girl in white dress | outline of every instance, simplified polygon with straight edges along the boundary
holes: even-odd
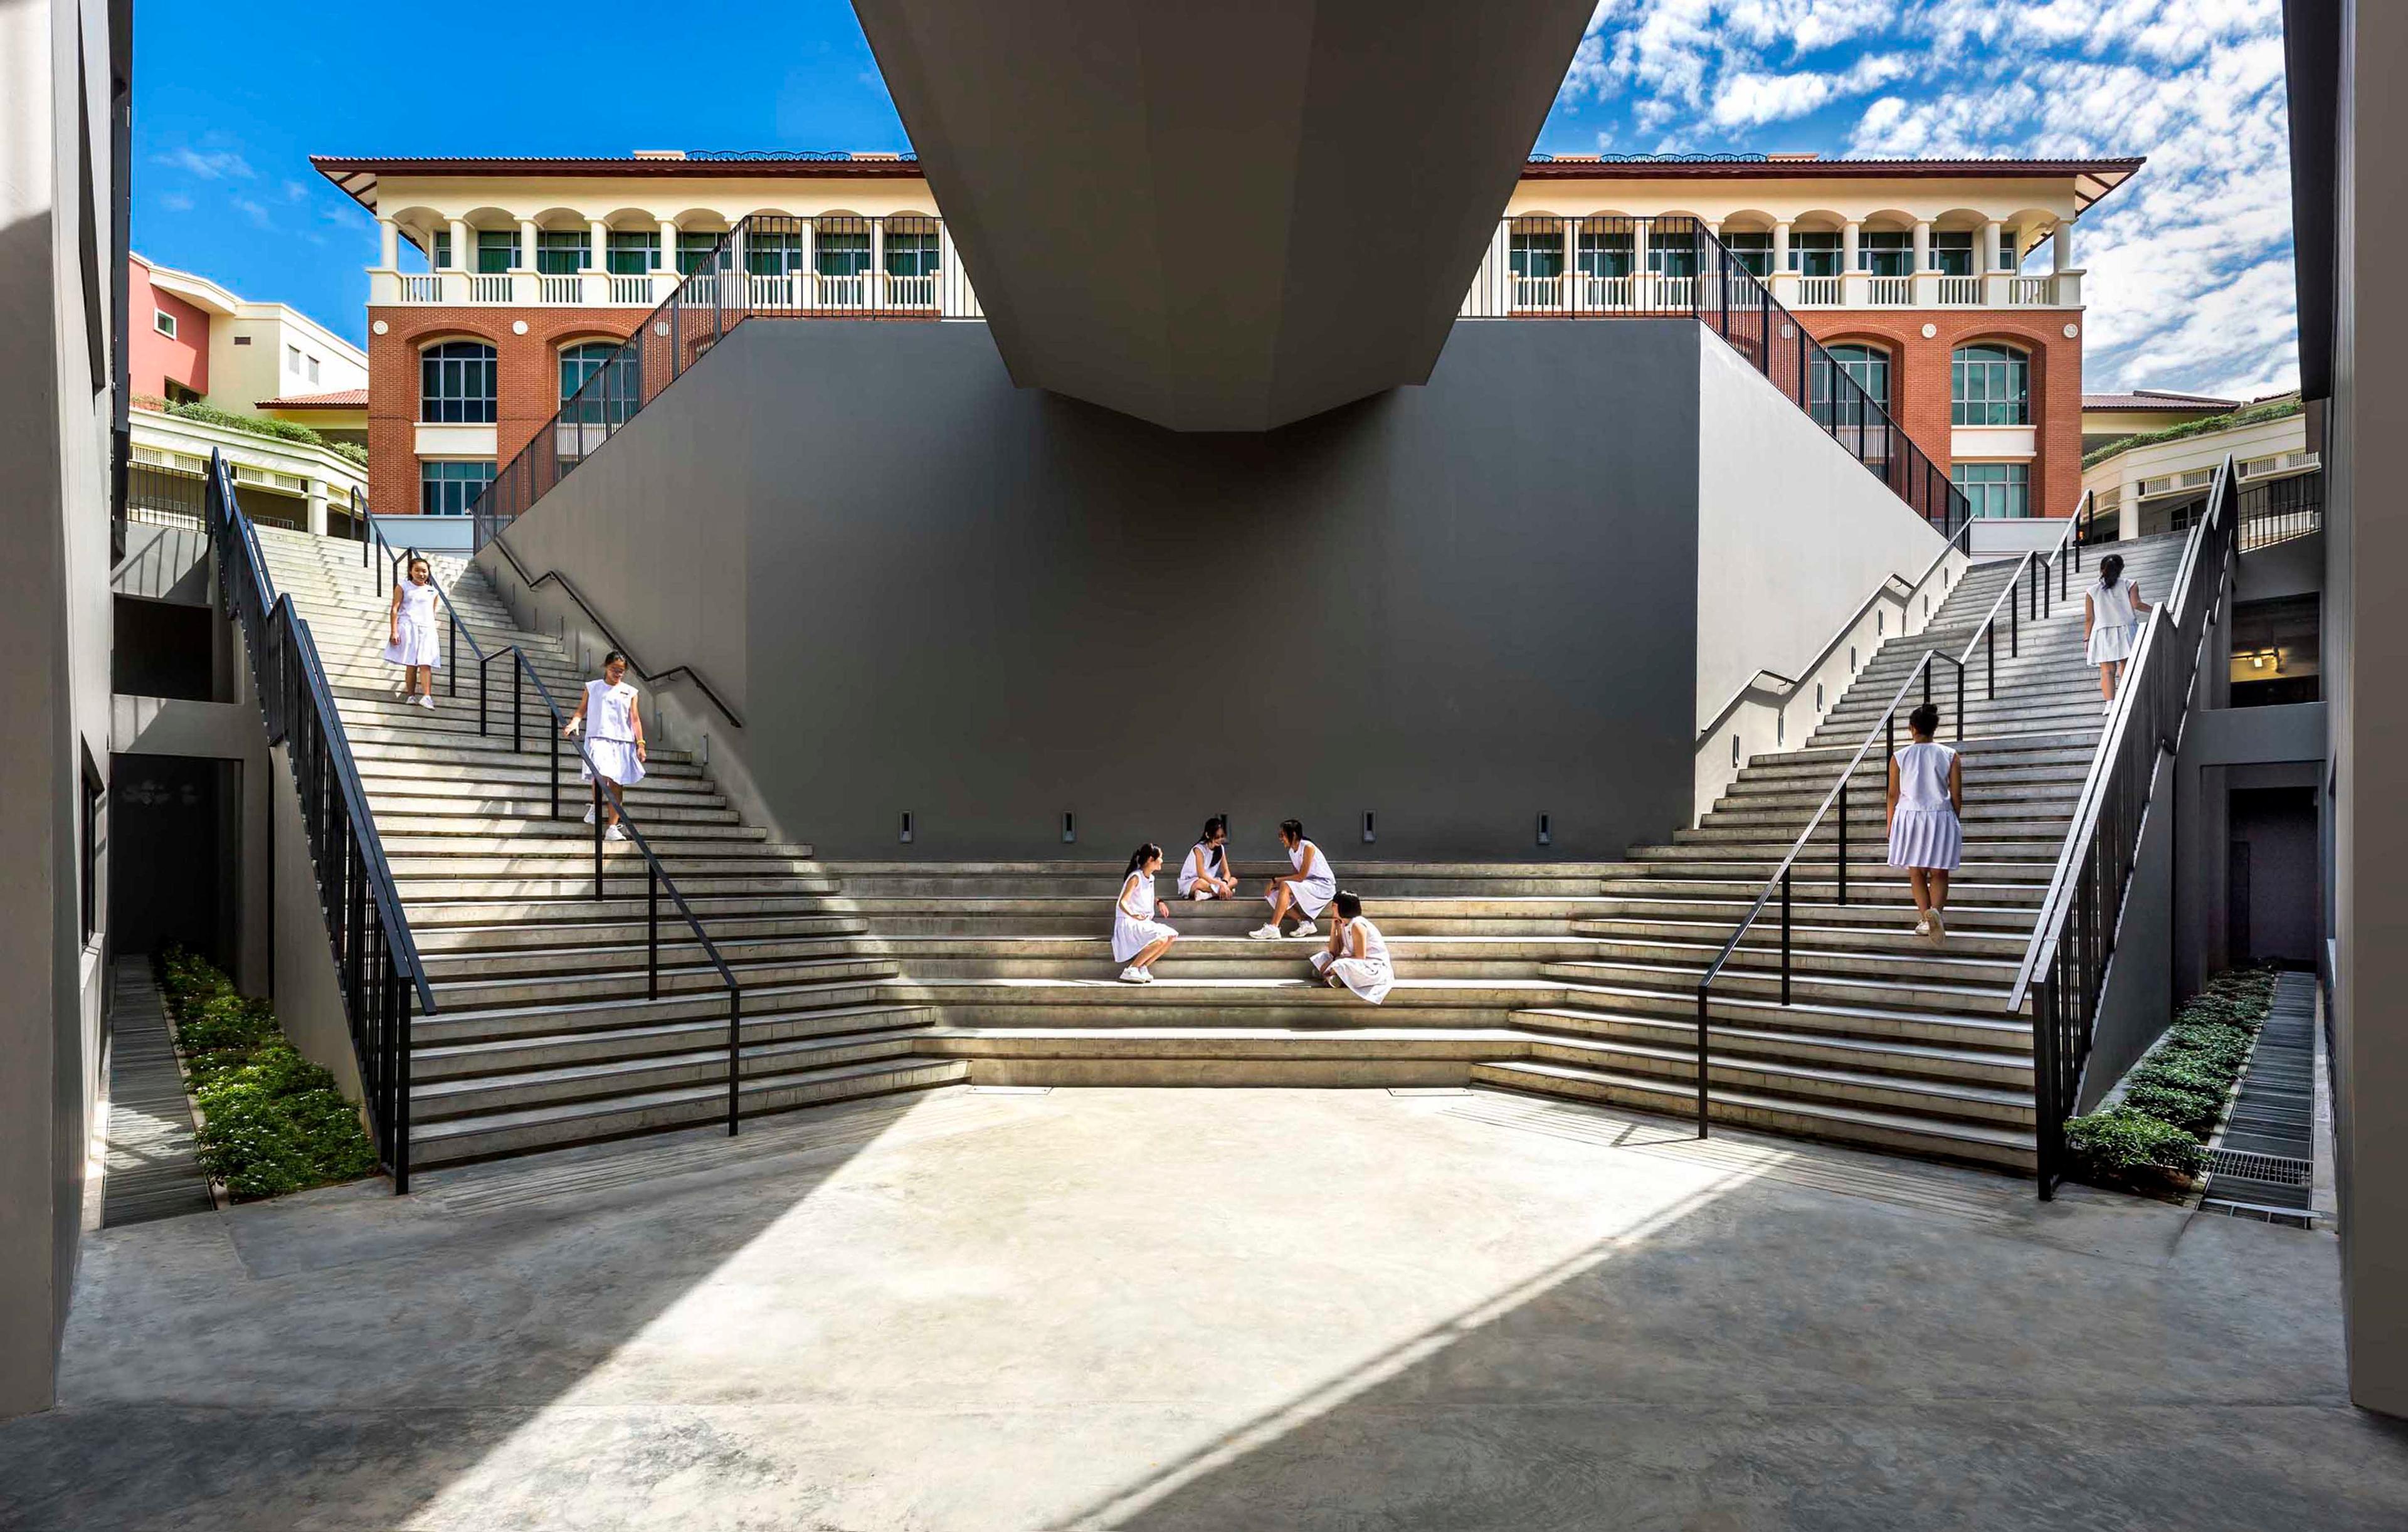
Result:
[[[1913,742],[1897,752],[1888,766],[1888,866],[1908,869],[1910,888],[1920,918],[1914,933],[1939,942],[1945,938],[1944,911],[1951,874],[1958,867],[1962,852],[1962,762],[1957,751],[1933,741],[1940,723],[1939,708],[1927,702],[1909,714]]]
[[[2099,665],[2100,691],[2108,711],[2112,711],[2117,682],[2123,668],[2137,647],[2142,621],[2152,609],[2131,581],[2122,579],[2124,561],[2119,554],[2108,554],[2100,563],[2099,581],[2086,593],[2085,618],[2086,651],[2088,662]]]
[[[1147,842],[1132,855],[1116,901],[1112,935],[1113,959],[1126,965],[1119,976],[1122,981],[1140,984],[1153,982],[1152,966],[1171,947],[1178,933],[1164,921],[1169,910],[1154,897],[1154,875],[1162,866],[1163,854],[1160,847]]]
[[[589,681],[563,733],[573,733],[581,722],[586,725],[586,766],[581,768],[582,779],[592,784],[597,776],[614,791],[610,795],[595,789],[596,803],[589,806],[583,821],[590,824],[595,821],[597,805],[608,814],[604,840],[624,841],[617,795],[644,779],[648,752],[637,689],[624,679],[628,666],[625,657],[614,649],[605,656],[602,679]]]
[[[389,642],[382,658],[404,668],[403,702],[433,709],[432,671],[441,664],[438,623],[436,617],[437,594],[427,560],[412,554],[406,566],[406,580],[395,585],[389,612]]]
[[[1183,860],[1177,885],[1182,896],[1195,900],[1226,899],[1235,896],[1239,883],[1227,862],[1226,850],[1226,817],[1215,814],[1205,822],[1201,838]]]
[[[1395,981],[1393,967],[1383,935],[1369,920],[1362,916],[1359,897],[1350,891],[1339,891],[1333,900],[1337,917],[1332,936],[1326,949],[1312,955],[1310,961],[1314,972],[1333,987],[1342,984],[1358,998],[1374,1005],[1381,1004]]]
[[[1288,851],[1294,871],[1269,879],[1265,895],[1273,908],[1270,922],[1248,934],[1260,940],[1281,937],[1280,925],[1293,906],[1300,923],[1294,935],[1303,938],[1313,937],[1316,919],[1337,892],[1334,870],[1317,846],[1304,837],[1302,822],[1292,818],[1283,822],[1279,833]]]

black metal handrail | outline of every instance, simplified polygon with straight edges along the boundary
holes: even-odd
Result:
[[[291,596],[276,594],[254,529],[241,508],[223,456],[213,451],[204,499],[221,602],[241,629],[269,743],[286,746],[379,1161],[401,1195],[408,1191],[413,996],[423,1015],[437,1011],[309,625],[298,616]]]
[[[1912,508],[1947,535],[1971,515],[1970,500],[1915,442],[1702,221],[1684,214],[1659,217],[1526,215],[1506,219],[1462,308],[1463,318],[1694,318],[1713,329]]]
[[[660,966],[659,902],[663,890],[691,928],[706,957],[718,972],[729,994],[729,1038],[727,1126],[730,1137],[738,1133],[741,1007],[740,987],[734,973],[659,859],[617,789],[611,786],[594,760],[588,737],[580,737],[576,749],[593,783],[592,810],[595,899],[607,897],[604,807],[607,800],[646,864],[648,998],[658,1000]],[[524,752],[524,682],[531,682],[553,726],[549,732],[550,818],[562,820],[560,743],[568,734],[569,718],[543,680],[523,645],[512,644],[487,653],[440,587],[430,580],[449,617],[454,659],[458,641],[465,637],[478,665],[479,735],[488,737],[492,663],[507,658],[512,659],[510,705],[513,754]],[[363,496],[352,491],[353,512],[369,535],[363,551],[372,542],[394,572],[415,551],[392,551]],[[455,666],[450,682],[456,696],[457,669]]]
[[[644,681],[656,687],[681,677],[691,682],[734,727],[744,728],[740,715],[728,704],[703,674],[690,665],[679,665],[657,672],[647,669],[564,573],[556,569],[534,577],[497,531],[485,546],[498,551],[525,589],[531,591],[548,583],[556,583],[601,634],[610,648],[617,651]]]
[[[2169,595],[2150,612],[2124,677],[2007,1002],[2011,1014],[2030,1006],[2035,1054],[2036,1170],[2041,1197],[2049,1198],[2064,1170],[2063,1128],[2077,1100],[2147,814],[2162,764],[2178,752],[2208,643],[2229,587],[2240,544],[2234,464],[2229,456],[2214,476],[2205,516],[2193,527]]]
[[[471,503],[474,547],[483,549],[501,527],[523,513],[738,324],[752,317],[926,321],[980,317],[976,296],[939,221],[910,214],[871,221],[849,215],[752,214],[739,220],[585,380]],[[875,266],[873,222],[893,258],[892,240],[900,236],[935,242],[936,269],[910,275]],[[831,240],[840,238],[844,254],[828,263]]]
[[[1934,662],[1953,666],[1955,687],[1955,733],[1959,745],[1965,738],[1967,673],[1975,647],[1987,647],[1989,656],[1985,698],[1996,697],[1995,636],[2001,611],[2008,615],[2011,658],[2018,654],[2021,614],[2028,604],[2036,621],[2048,613],[2051,556],[2029,551],[2022,556],[1998,597],[1957,655],[1927,648],[1841,772],[1835,782],[1698,982],[1696,1036],[1697,1114],[1699,1138],[1707,1137],[1710,1111],[1709,1047],[1711,989],[1777,892],[1781,900],[1780,1005],[1790,1005],[1792,986],[1793,872],[1825,818],[1837,809],[1836,903],[1844,908],[1849,902],[1848,852],[1848,809],[1851,780],[1877,737],[1883,738],[1887,755],[1895,756],[1898,709],[1920,680],[1922,703],[1931,702]],[[2065,545],[2060,542],[2053,559],[2061,571]]]

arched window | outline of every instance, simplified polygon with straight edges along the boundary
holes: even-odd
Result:
[[[570,423],[620,425],[636,411],[640,402],[640,357],[636,349],[609,341],[589,341],[562,349],[559,361],[559,384],[565,422]]]
[[[1833,401],[1834,390],[1831,377],[1833,369],[1856,384],[1869,402],[1885,413],[1891,408],[1890,387],[1891,356],[1884,348],[1859,343],[1836,343],[1825,349],[1828,361],[1817,356],[1811,373],[1813,407],[1818,421]],[[1847,395],[1851,391],[1840,388],[1837,393]]]
[[[2028,362],[2025,352],[2000,343],[1981,343],[1956,348],[1952,357],[1952,423],[1956,425],[2028,425],[2030,422],[2028,394]]]
[[[422,351],[422,422],[448,423],[493,423],[496,419],[496,364],[494,348],[480,340],[452,340],[429,346]]]

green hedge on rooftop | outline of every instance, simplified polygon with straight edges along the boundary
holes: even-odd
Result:
[[[189,1087],[205,1119],[197,1138],[199,1167],[241,1202],[366,1177],[378,1169],[377,1157],[353,1105],[343,1096],[331,1072],[303,1058],[285,1038],[267,1001],[240,995],[223,972],[188,952],[172,950],[159,961],[159,979],[169,1013],[175,1020]]]

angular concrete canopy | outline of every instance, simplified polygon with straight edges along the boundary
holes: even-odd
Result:
[[[1362,0],[1243,0],[1175,7],[1089,0],[962,5],[956,0],[855,0],[856,10],[1014,379],[1185,431],[1262,431],[1427,376],[1591,14],[1591,0],[1500,0],[1451,4]]]

